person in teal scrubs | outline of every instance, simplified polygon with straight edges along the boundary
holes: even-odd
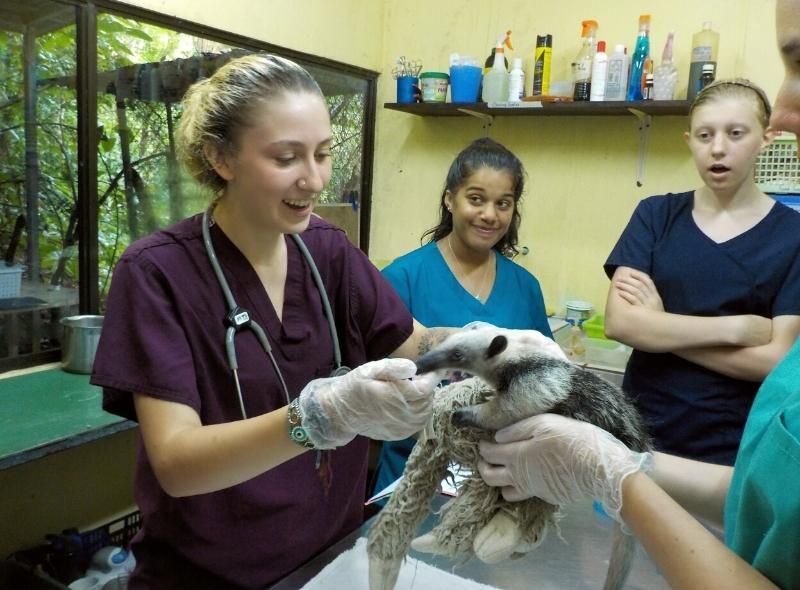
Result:
[[[627,525],[659,567],[672,588],[747,588],[800,588],[800,338],[761,384],[749,414],[734,466],[716,465],[659,453],[649,456],[633,453],[613,437],[595,426],[548,413],[528,419],[497,432],[496,443],[482,443],[480,473],[488,484],[501,487],[504,498],[514,501],[535,496],[561,506],[587,496],[600,499],[609,514]],[[778,41],[787,72],[770,121],[772,128],[800,133],[800,0],[777,0],[776,18]],[[724,543],[696,518],[724,527]]]
[[[423,246],[398,258],[384,269],[383,273],[417,321],[426,326],[460,327],[478,320],[509,329],[533,329],[553,338],[547,319],[542,291],[538,281],[531,273],[510,259],[518,253],[519,203],[524,189],[525,173],[521,161],[504,146],[487,137],[474,141],[460,152],[450,166],[440,201],[440,218],[438,224],[423,234]],[[380,454],[374,490],[379,492],[400,477],[415,440],[409,438],[402,441],[383,443]]]

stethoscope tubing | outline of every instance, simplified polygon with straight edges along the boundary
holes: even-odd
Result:
[[[240,381],[238,375],[238,363],[235,344],[235,335],[242,328],[250,329],[266,353],[280,381],[287,405],[292,401],[284,378],[271,349],[266,332],[250,315],[248,311],[238,305],[222,270],[211,239],[209,228],[210,217],[208,209],[203,213],[201,230],[204,245],[210,264],[223,294],[229,312],[226,318],[225,346],[228,363],[234,377],[238,401],[243,418],[247,418]],[[335,321],[325,287],[313,258],[299,235],[291,234],[310,270],[316,287],[319,291],[332,340],[335,366],[332,376],[342,375],[351,370],[341,364],[341,353]]]

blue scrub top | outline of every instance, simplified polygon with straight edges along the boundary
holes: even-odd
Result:
[[[496,263],[496,278],[488,299],[484,304],[463,288],[447,265],[435,243],[431,242],[397,259],[383,270],[383,274],[394,287],[402,300],[415,318],[427,327],[460,327],[470,322],[479,320],[509,329],[536,329],[552,339],[552,334],[547,320],[543,295],[538,280],[527,270],[495,251]],[[383,442],[374,489],[377,493],[401,476],[416,439],[409,438],[403,441]]]
[[[604,266],[609,279],[619,265],[645,271],[654,281],[667,312],[698,316],[717,316],[753,314],[771,318],[781,315],[800,315],[800,214],[777,201],[766,216],[752,228],[723,243],[716,243],[701,231],[692,217],[694,192],[649,197],[640,202]],[[746,418],[759,384],[728,377],[690,362],[670,353],[652,353],[634,350],[627,365],[623,387],[636,402],[659,449],[674,454],[722,464],[733,465]]]

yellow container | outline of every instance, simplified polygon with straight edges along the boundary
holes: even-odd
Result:
[[[587,336],[591,338],[602,339],[607,339],[604,332],[604,316],[601,314],[596,314],[583,322],[582,326]]]

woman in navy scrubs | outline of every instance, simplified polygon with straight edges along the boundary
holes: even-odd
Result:
[[[761,192],[754,182],[755,159],[773,138],[768,126],[770,108],[763,91],[745,79],[720,80],[703,89],[691,106],[686,140],[704,185],[694,191],[650,197],[640,202],[604,266],[612,279],[606,304],[606,335],[634,347],[625,372],[623,387],[636,402],[660,451],[730,466],[734,463],[744,424],[760,383],[782,358],[800,333],[800,214]]]

